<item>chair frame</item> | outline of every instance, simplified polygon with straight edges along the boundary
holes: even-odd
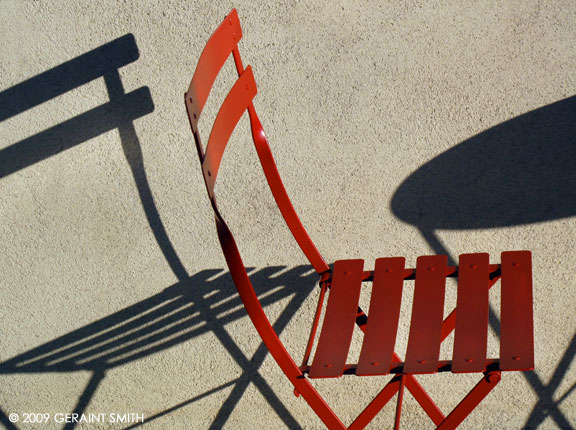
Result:
[[[446,266],[446,256],[420,257],[416,269],[405,269],[402,258],[401,275],[396,277],[401,290],[404,281],[415,280],[417,291],[424,291],[433,284],[426,281],[426,264],[438,263],[440,278],[464,276],[464,268],[484,264],[484,277],[479,289],[487,320],[487,291],[507,272],[505,289],[503,280],[503,300],[507,302],[507,319],[520,321],[520,326],[507,331],[501,340],[501,355],[504,347],[508,358],[511,350],[522,350],[522,359],[485,359],[480,369],[476,366],[474,371],[483,373],[482,378],[448,416],[444,415],[416,379],[414,374],[442,372],[467,372],[465,364],[454,365],[455,361],[440,361],[437,357],[426,365],[427,371],[421,371],[407,359],[404,363],[397,354],[391,350],[391,364],[378,372],[366,372],[366,366],[344,364],[341,371],[321,370],[322,350],[328,354],[337,347],[347,348],[331,340],[329,333],[337,328],[337,324],[330,321],[330,314],[338,316],[338,308],[344,301],[344,293],[334,292],[343,288],[342,273],[354,275],[356,284],[376,281],[386,269],[378,270],[378,265],[399,264],[399,259],[380,259],[374,271],[364,271],[360,260],[338,260],[331,269],[313,243],[297,215],[284,187],[253,103],[257,91],[251,66],[243,67],[238,47],[242,34],[237,12],[234,8],[214,33],[205,46],[185,97],[185,103],[191,128],[200,160],[203,177],[214,214],[219,241],[232,277],[241,299],[252,322],[273,357],[293,385],[297,396],[302,396],[329,429],[363,429],[380,411],[397,392],[398,396],[395,419],[395,428],[399,428],[404,388],[408,389],[438,429],[455,429],[500,381],[502,370],[530,370],[534,367],[533,340],[517,341],[512,339],[520,333],[533,333],[531,263],[530,251],[515,251],[502,254],[503,265],[487,264],[488,254],[466,254],[460,257],[460,266]],[[253,141],[266,179],[281,213],[293,236],[319,277],[320,294],[316,312],[301,365],[297,365],[280,340],[263,310],[252,285],[234,238],[217,206],[214,188],[223,154],[231,134],[242,116],[247,110]],[[344,424],[312,385],[311,380],[315,377],[334,377],[353,373],[357,375],[370,374],[392,374],[392,379],[348,427]],[[217,75],[232,54],[238,77],[216,116],[206,149],[202,144],[198,128],[198,121]],[[438,347],[458,325],[455,309],[445,320],[435,318],[440,337]],[[312,365],[308,365],[312,352],[327,290],[330,290],[325,319]],[[368,317],[356,303],[348,304],[357,310],[350,320],[366,333],[369,329]],[[407,356],[417,349],[424,350],[426,341],[413,334],[411,329]],[[427,324],[428,320],[413,308],[412,326]],[[475,301],[471,294],[462,294],[463,300]],[[514,269],[520,260],[523,265],[521,271]],[[474,305],[468,304],[468,309],[474,309]]]

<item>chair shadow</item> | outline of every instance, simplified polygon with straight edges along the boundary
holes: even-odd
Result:
[[[0,179],[89,140],[90,139],[114,129],[118,130],[123,151],[133,176],[146,217],[167,262],[181,281],[189,277],[174,250],[156,208],[145,171],[141,146],[132,121],[155,111],[149,88],[142,87],[128,93],[124,91],[119,72],[119,68],[137,60],[140,56],[135,38],[132,34],[128,34],[1,92],[0,97],[0,122],[34,107],[48,100],[59,96],[96,79],[103,78],[110,101],[28,138],[0,150]]]
[[[262,343],[251,360],[244,355],[226,330],[226,325],[246,315],[229,273],[219,269],[200,271],[185,281],[172,285],[161,292],[144,300],[12,358],[0,363],[0,374],[90,371],[93,375],[78,401],[74,412],[82,414],[109,370],[178,345],[208,332],[212,332],[242,370],[242,375],[237,379],[177,406],[182,407],[224,388],[235,386],[209,428],[222,428],[249,384],[254,383],[285,423],[293,429],[299,425],[282,404],[266,381],[257,372],[268,352]],[[274,324],[278,333],[283,330],[314,288],[317,278],[310,266],[300,266],[289,268],[278,266],[253,271],[250,276],[263,306],[268,306],[280,300],[289,299],[288,305],[284,308]],[[177,408],[147,418],[145,422],[149,422]],[[70,424],[66,428],[75,428]]]
[[[436,234],[436,230],[463,230],[497,228],[549,221],[576,216],[576,95],[521,115],[487,130],[459,144],[431,160],[410,175],[397,189],[391,200],[391,208],[396,217],[416,227],[435,253],[448,255],[451,264],[457,264],[449,251]],[[575,429],[557,406],[575,391],[574,386],[555,401],[553,397],[576,355],[576,334],[565,351],[549,383],[545,384],[535,372],[523,372],[526,379],[539,399],[522,429],[536,429],[548,416],[563,429]],[[499,321],[495,311],[490,308],[490,325],[499,334]]]
[[[201,271],[191,276],[186,270],[171,242],[158,212],[146,174],[141,145],[132,121],[154,111],[154,106],[148,87],[142,87],[126,94],[118,69],[140,58],[134,35],[128,34],[1,92],[0,97],[0,122],[96,79],[103,78],[110,101],[104,104],[0,150],[0,179],[24,169],[108,131],[118,129],[120,142],[150,228],[167,263],[179,281],[159,294],[8,360],[0,364],[0,374],[52,372],[92,371],[92,377],[78,399],[73,412],[80,414],[85,411],[108,370],[177,345],[207,331],[212,331],[244,372],[239,378],[147,419],[147,422],[229,386],[235,387],[213,421],[211,428],[222,428],[250,383],[254,384],[289,428],[299,428],[297,421],[283,405],[257,370],[268,353],[262,344],[252,358],[246,357],[225,329],[226,324],[245,315],[230,278],[219,269]],[[293,268],[269,267],[251,274],[264,306],[289,297],[288,303],[274,324],[276,331],[281,332],[313,288],[317,276],[307,274],[311,268],[301,266]],[[11,430],[16,428],[0,408],[0,422]],[[68,423],[64,429],[73,429],[76,423]]]
[[[152,112],[154,108],[149,89],[144,86],[129,93],[74,117],[55,126],[0,150],[0,179],[73,147],[92,138],[116,128],[122,123],[134,120]],[[0,122],[10,118],[99,78],[114,75],[121,67],[138,60],[139,53],[133,34],[128,34],[119,38],[12,87],[0,92]]]

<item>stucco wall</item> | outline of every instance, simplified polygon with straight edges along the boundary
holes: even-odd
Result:
[[[494,263],[503,250],[528,249],[533,251],[536,372],[505,374],[502,383],[464,423],[462,429],[576,428],[576,338],[575,227],[576,205],[576,6],[573,1],[348,2],[71,1],[0,1],[0,292],[0,421],[9,429],[64,428],[53,419],[55,413],[143,413],[150,429],[324,428],[304,401],[293,396],[290,384],[264,349],[240,305],[219,248],[182,100],[204,43],[232,6],[238,9],[244,33],[240,46],[245,64],[252,64],[259,90],[255,102],[285,182],[305,226],[327,260],[365,258],[367,268],[382,256],[405,256],[412,268],[418,255],[447,253],[453,262],[464,252],[489,252]],[[266,307],[291,352],[299,360],[317,295],[309,266],[290,238],[264,185],[244,119],[234,134],[221,171],[220,200]],[[346,378],[319,384],[345,423],[350,421],[387,378]],[[443,375],[420,378],[443,410],[449,411],[478,377]],[[402,414],[405,428],[423,428],[432,424],[409,395]],[[33,425],[21,422],[27,412],[51,413],[50,423]],[[370,428],[389,426],[395,409],[390,404]],[[77,429],[128,427],[108,422],[77,425]],[[203,122],[214,116],[215,105],[209,105]],[[9,414],[20,413],[20,422],[10,424]],[[497,347],[497,337],[491,333],[489,348]]]

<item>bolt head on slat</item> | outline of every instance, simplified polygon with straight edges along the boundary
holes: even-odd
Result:
[[[501,377],[501,375],[497,373],[491,373],[487,375],[487,381],[490,383],[496,383],[500,381]]]

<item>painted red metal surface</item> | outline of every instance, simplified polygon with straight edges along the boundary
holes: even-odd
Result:
[[[400,313],[405,260],[402,256],[395,258],[385,258],[377,259],[375,264],[374,277],[369,312],[369,317],[356,372],[360,376],[386,374],[392,361]]]
[[[253,139],[258,156],[269,186],[273,194],[274,198],[289,229],[305,255],[318,274],[326,273],[330,270],[328,265],[320,254],[310,238],[295,211],[282,182],[261,124],[252,105],[248,110],[250,118]]]
[[[400,384],[398,393],[398,397],[396,410],[394,426],[394,430],[399,430],[400,428],[401,411],[402,407],[403,398],[405,383],[406,375],[402,374],[400,378]]]
[[[436,373],[440,349],[444,307],[445,287],[446,279],[445,275],[447,260],[447,256],[423,256],[418,258],[417,263],[411,324],[404,369],[406,373]]]
[[[531,255],[530,251],[514,251],[512,252],[503,252],[501,256],[502,266],[501,291],[501,340],[500,344],[501,366],[502,370],[532,370],[534,366],[533,323],[533,308]]]
[[[351,342],[359,300],[364,260],[356,260],[341,260],[335,262],[330,293],[328,299],[325,316],[318,344],[309,374],[310,378],[321,378],[342,376]]]
[[[185,95],[185,103],[191,128],[193,133],[199,157],[203,164],[205,157],[204,150],[198,130],[198,121],[216,77],[231,54],[239,76],[243,76],[244,70],[237,44],[242,37],[242,33],[237,12],[234,8],[213,34],[207,43],[200,57],[190,85]],[[251,101],[247,108],[250,120],[253,140],[266,178],[275,200],[286,223],[303,252],[318,274],[329,272],[329,267],[315,246],[298,217],[283,185],[260,121]],[[203,175],[213,207],[217,207],[214,195],[214,182],[211,170],[203,167]],[[233,118],[225,124],[227,128],[233,129],[235,125]],[[219,147],[227,145],[220,140]],[[237,104],[237,96],[233,98]],[[252,90],[256,90],[256,84]]]
[[[202,165],[208,188],[213,194],[218,171],[223,154],[230,137],[234,129],[252,101],[257,92],[251,67],[249,65],[238,79],[225,99],[216,117],[208,140]]]
[[[531,255],[527,250],[502,253],[502,266],[490,265],[486,254],[470,254],[461,256],[459,267],[446,266],[446,256],[428,256],[418,258],[416,269],[405,269],[403,258],[378,259],[374,271],[363,271],[363,260],[344,260],[336,262],[333,273],[314,245],[296,214],[281,180],[261,124],[252,102],[257,92],[251,67],[244,68],[237,45],[242,36],[237,11],[233,10],[211,37],[201,55],[185,99],[188,116],[202,166],[202,172],[215,216],[219,240],[231,274],[245,308],[261,338],[286,376],[327,427],[334,430],[365,428],[397,392],[398,398],[395,427],[399,427],[403,390],[405,386],[439,429],[455,429],[499,381],[501,370],[526,370],[534,367],[532,299]],[[231,134],[242,115],[248,111],[254,144],[266,178],[278,206],[290,230],[313,267],[320,276],[321,295],[302,365],[297,366],[276,334],[255,293],[233,237],[218,209],[214,194],[214,186],[222,157]],[[330,377],[339,376],[343,374],[367,375],[393,373],[394,377],[366,407],[348,428],[344,425],[315,389],[307,377]],[[456,408],[446,417],[415,378],[414,374],[440,372],[479,372],[485,370],[485,375]],[[219,71],[231,55],[239,76],[216,116],[205,153],[198,130],[198,121]],[[501,278],[502,282],[502,308],[501,359],[486,359],[487,305],[487,291]],[[393,351],[397,328],[403,282],[415,280],[415,291],[406,362]],[[457,308],[443,321],[443,311],[446,277],[459,277]],[[345,364],[355,322],[365,335],[358,365]],[[362,281],[374,281],[369,319],[357,305]],[[313,346],[324,294],[331,287],[326,313],[311,367],[307,365]],[[438,361],[440,345],[456,327],[453,361]]]
[[[327,289],[327,282],[320,280],[320,293],[312,326],[307,344],[301,366],[303,368],[308,365],[308,362],[312,351],[317,330],[319,324],[320,318],[325,296]]]
[[[437,430],[452,430],[457,428],[462,422],[478,405],[501,380],[501,375],[499,371],[494,371],[486,374],[485,376],[468,394],[446,418],[437,428]]]
[[[442,341],[444,341],[451,333],[455,328],[456,323],[457,309],[455,308],[444,321],[442,327]],[[500,269],[499,265],[489,265],[489,275],[490,277],[488,289],[492,288],[500,279],[500,275],[494,275],[495,273],[499,273]],[[498,266],[494,270],[493,266]]]
[[[445,416],[414,376],[407,374],[405,380],[406,387],[410,392],[414,398],[434,423],[438,425],[444,420]],[[386,397],[389,391],[382,390],[364,410],[358,418],[363,417],[363,420],[371,421],[387,402],[389,399],[384,402],[380,397]],[[366,330],[365,315],[359,307],[357,314],[356,324],[364,333]],[[403,365],[402,361],[396,353],[393,353],[393,364]],[[415,269],[404,269],[405,277],[410,276],[411,271],[415,273]],[[389,396],[391,397],[397,392],[395,391]]]
[[[401,375],[396,375],[380,392],[364,410],[359,415],[355,420],[348,428],[350,430],[360,430],[365,428],[372,420],[392,398],[399,390],[400,387]]]
[[[217,210],[215,210],[217,231],[220,243],[232,277],[245,308],[252,322],[266,346],[277,363],[298,392],[312,408],[327,427],[332,430],[343,430],[347,428],[339,419],[303,374],[283,345],[267,317],[257,297],[248,275],[233,237],[230,231]]]
[[[489,287],[489,254],[484,253],[480,254],[465,254],[460,256],[459,263],[458,292],[456,309],[458,310],[456,316],[452,371],[456,373],[473,372],[483,372],[486,368],[486,364],[488,329],[488,315],[489,303],[488,299]]]
[[[234,8],[209,39],[200,57],[190,85],[186,95],[186,104],[191,122],[197,123],[215,80],[221,69],[242,37],[242,32],[237,12]]]

